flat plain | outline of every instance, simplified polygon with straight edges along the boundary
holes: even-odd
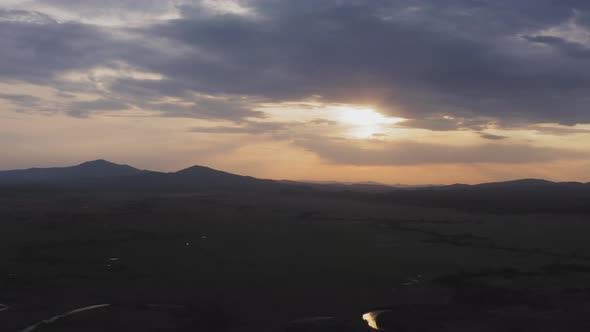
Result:
[[[463,209],[437,208],[385,201],[372,196],[314,192],[268,193],[123,193],[20,189],[0,192],[0,302],[9,308],[0,312],[2,331],[20,331],[38,321],[78,308],[100,304],[112,305],[42,326],[43,331],[370,331],[361,314],[379,309],[387,311],[379,318],[381,329],[395,331],[585,331],[590,325],[585,313],[590,307],[590,225],[587,214],[492,214]]]

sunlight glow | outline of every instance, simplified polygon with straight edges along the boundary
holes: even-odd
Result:
[[[391,125],[405,121],[405,119],[393,117],[389,117],[377,112],[371,108],[359,108],[344,106],[340,106],[335,109],[337,113],[336,118],[337,121],[350,126],[349,134],[353,137],[358,138],[368,138],[385,130]]]

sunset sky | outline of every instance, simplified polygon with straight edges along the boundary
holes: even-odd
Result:
[[[243,0],[0,0],[0,169],[71,165],[100,158],[145,169],[173,171],[197,164],[245,175],[274,179],[360,181],[413,184],[475,183],[523,178],[541,178],[564,181],[590,181],[590,0]]]

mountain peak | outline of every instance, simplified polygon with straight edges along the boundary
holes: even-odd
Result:
[[[106,160],[104,159],[98,159],[96,160],[95,160],[84,162],[78,165],[79,166],[95,166],[114,165],[118,165],[114,163]]]
[[[205,166],[197,165],[196,165],[180,170],[174,173],[179,174],[213,174],[211,173],[218,174],[227,174],[236,175],[234,174],[233,174],[218,170]]]
[[[137,169],[125,164],[119,164],[115,163],[102,159],[96,159],[98,160],[88,161],[72,167],[75,167],[80,169],[97,170],[132,170],[137,171]]]
[[[58,183],[63,183],[85,179],[91,179],[132,175],[143,173],[142,171],[127,165],[116,164],[102,159],[97,160],[85,162],[75,166],[47,168],[36,168],[21,170],[16,170],[0,172],[0,183],[8,184],[15,183],[39,184]]]
[[[180,170],[175,173],[183,173],[197,171],[212,170],[214,169],[204,166],[198,165],[194,165]]]

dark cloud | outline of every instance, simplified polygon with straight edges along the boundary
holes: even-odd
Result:
[[[59,112],[59,105],[56,103],[47,101],[42,98],[36,96],[21,94],[12,94],[0,93],[0,100],[4,100],[9,102],[9,105],[3,107],[0,111],[10,111],[22,113],[52,115]]]
[[[537,132],[541,134],[554,135],[559,136],[577,134],[590,134],[590,129],[586,129],[573,127],[561,127],[543,126],[535,125],[528,128]]]
[[[153,0],[87,0],[83,1],[71,0],[35,0],[34,4],[40,6],[47,6],[56,8],[83,16],[90,16],[95,17],[99,15],[120,16],[124,17],[130,14],[144,14],[142,15],[152,14],[165,13],[178,4],[183,2],[176,0],[171,1]]]
[[[0,22],[26,23],[39,24],[53,24],[58,22],[52,18],[48,15],[36,11],[32,11],[13,9],[4,9],[0,8]]]
[[[109,111],[124,110],[130,106],[125,103],[117,100],[109,99],[98,99],[90,101],[75,102],[69,105],[70,109],[66,112],[71,116],[84,118],[88,116],[92,113],[98,111]]]
[[[435,131],[443,131],[458,130],[458,124],[453,120],[440,117],[440,118],[411,119],[400,124],[401,126],[408,127],[427,129]]]
[[[114,60],[122,60],[122,56],[117,56],[121,47],[133,47],[114,41],[106,32],[94,27],[76,23],[67,23],[28,21],[0,21],[0,40],[2,52],[0,52],[0,79],[4,80],[21,81],[48,85],[53,83],[56,75],[68,70],[86,69],[99,65],[106,64]]]
[[[321,119],[316,119],[312,120],[309,122],[310,124],[319,125],[336,125],[339,123],[336,121],[325,119],[323,119],[319,118]]]
[[[449,131],[462,129],[473,130],[480,130],[485,129],[487,122],[485,119],[469,118],[457,118],[441,116],[434,117],[428,117],[416,119],[411,119],[397,124],[397,126],[426,129],[434,131]]]
[[[144,104],[140,105],[142,108],[159,111],[162,116],[167,117],[178,117],[204,119],[217,120],[232,120],[236,122],[241,122],[248,118],[262,118],[265,116],[263,112],[257,111],[251,109],[252,105],[247,102],[230,98],[226,99],[197,97],[187,99],[192,101],[190,105],[174,103],[160,103]]]
[[[246,125],[238,127],[221,126],[209,127],[194,127],[189,130],[190,132],[199,133],[227,134],[264,134],[286,129],[290,127],[290,123],[272,122],[248,122]]]
[[[139,78],[121,77],[108,78],[104,81],[92,76],[86,77],[86,81],[65,82],[60,76],[66,73],[76,71],[81,73],[94,68],[110,68],[116,71],[130,68],[149,70],[157,69],[151,64],[173,61],[171,53],[164,47],[149,45],[147,38],[124,29],[109,28],[72,22],[61,23],[48,19],[40,20],[46,16],[35,12],[0,10],[0,24],[0,46],[3,50],[0,54],[0,81],[11,82],[23,82],[49,86],[56,89],[59,97],[70,97],[79,92],[102,95],[101,99],[89,102],[66,101],[63,111],[70,115],[78,117],[86,117],[97,111],[113,111],[135,106],[157,111],[163,116],[214,119],[225,119],[240,121],[246,117],[262,117],[261,112],[251,110],[239,97],[226,101],[213,98],[198,98],[178,79],[147,80]],[[165,97],[178,97],[180,104],[157,102]],[[16,96],[11,96],[13,102]]]
[[[307,127],[334,126],[338,124],[337,122],[323,119],[315,119],[307,122],[276,122],[246,121],[240,126],[209,126],[193,127],[189,129],[190,132],[201,133],[226,134],[273,134],[273,137],[280,139],[289,139],[294,137],[294,134],[290,134],[287,132]],[[284,131],[284,133],[278,133]]]
[[[361,145],[352,141],[343,139],[324,138],[310,138],[297,140],[296,144],[332,163],[352,165],[405,165],[471,163],[495,163],[514,164],[538,162],[546,162],[558,160],[582,159],[587,157],[587,153],[561,149],[538,147],[516,144],[490,144],[471,146],[452,146],[440,144],[423,143],[411,141],[385,142],[379,141]]]
[[[551,122],[568,125],[589,122],[590,64],[588,47],[565,36],[550,36],[541,31],[575,20],[581,29],[590,28],[590,2],[578,0],[506,0],[488,1],[454,0],[450,1],[420,0],[376,1],[342,0],[315,1],[309,0],[252,0],[239,2],[256,13],[254,17],[224,13],[219,15],[203,15],[203,4],[171,3],[181,11],[181,18],[129,28],[111,28],[72,22],[61,23],[30,13],[4,11],[0,15],[0,79],[61,86],[56,76],[68,70],[81,70],[123,62],[134,68],[162,75],[163,80],[146,80],[128,77],[110,80],[105,86],[113,97],[131,105],[156,102],[158,98],[175,97],[198,106],[174,109],[169,103],[161,115],[241,120],[261,115],[234,99],[238,106],[233,107],[226,103],[223,109],[194,102],[190,97],[194,94],[244,96],[262,101],[294,101],[320,95],[325,102],[373,104],[385,113],[410,119],[405,126],[441,130],[465,129],[478,131],[484,129],[487,120],[506,125]],[[98,1],[37,0],[86,15],[97,9]],[[132,12],[139,2],[129,0],[118,3],[109,1],[105,8]],[[143,8],[151,13],[169,9],[171,2],[148,1]]]
[[[33,107],[38,105],[41,100],[40,98],[33,96],[29,95],[15,94],[10,94],[0,93],[0,99],[3,99],[11,102],[19,106],[24,107]]]
[[[581,58],[590,58],[590,48],[585,46],[582,44],[575,42],[568,41],[562,38],[553,36],[547,36],[541,35],[539,36],[524,36],[523,38],[531,42],[536,43],[543,44],[551,46],[567,55],[574,57]]]
[[[503,140],[508,138],[507,136],[497,135],[486,133],[482,133],[481,132],[480,137],[488,140]]]
[[[559,58],[558,54],[536,57],[525,40],[520,44],[509,43],[507,39],[516,38],[527,31],[547,28],[571,20],[576,12],[585,12],[589,7],[582,2],[528,1],[513,2],[453,1],[443,5],[434,1],[326,1],[320,5],[315,1],[284,1],[278,2],[250,1],[264,18],[259,20],[230,15],[202,17],[186,9],[184,18],[150,28],[147,34],[169,38],[195,50],[174,62],[158,66],[158,70],[176,78],[186,89],[261,96],[273,99],[297,99],[319,94],[327,100],[345,102],[378,101],[380,108],[392,114],[422,121],[438,114],[464,118],[483,117],[530,122],[556,122],[566,124],[590,121],[590,115],[585,111],[589,105],[585,97],[590,87],[590,75],[579,69],[589,67],[580,57]],[[564,62],[559,68],[550,65],[556,61]],[[582,55],[582,51],[573,49],[568,52]]]

